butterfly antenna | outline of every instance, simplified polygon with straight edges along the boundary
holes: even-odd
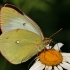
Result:
[[[62,28],[60,29],[49,37],[50,38],[62,30]]]

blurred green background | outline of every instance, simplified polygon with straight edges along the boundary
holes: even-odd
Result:
[[[0,7],[2,7],[5,3],[6,5],[6,3],[15,5],[17,7],[24,12],[39,25],[43,32],[45,37],[50,37],[50,36],[61,28],[62,28],[64,29],[52,37],[53,41],[56,42],[60,42],[64,43],[64,46],[61,48],[63,52],[70,52],[70,0],[0,0]],[[31,59],[28,61],[24,63],[16,65],[14,65],[10,63],[0,54],[0,70],[28,70],[28,67],[30,63],[33,59]]]

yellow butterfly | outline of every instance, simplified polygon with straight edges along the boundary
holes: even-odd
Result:
[[[0,37],[0,51],[3,56],[10,62],[14,64],[19,64],[23,62],[25,62],[35,55],[36,53],[42,51],[46,45],[50,43],[51,41],[51,39],[47,39],[47,37],[45,40],[43,34],[41,30],[37,24],[28,17],[22,12],[17,8],[14,6],[9,4],[5,4],[4,7],[1,8],[1,12],[0,16],[1,14],[0,20],[1,20],[0,24],[1,22],[1,27],[2,33]]]

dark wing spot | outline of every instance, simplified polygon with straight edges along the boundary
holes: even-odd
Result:
[[[23,23],[23,26],[27,25],[25,24],[27,23]]]
[[[8,37],[5,39],[10,39]]]

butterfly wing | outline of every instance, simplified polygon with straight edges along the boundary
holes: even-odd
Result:
[[[3,32],[9,31],[15,29],[23,29],[28,30],[37,34],[41,37],[42,41],[44,38],[44,37],[41,30],[37,24],[28,17],[17,8],[15,6],[8,4],[5,5],[5,6],[1,8],[1,28]]]
[[[3,56],[10,62],[14,64],[20,64],[18,63],[24,62],[31,58],[33,56],[38,52],[37,44],[40,44],[41,42],[41,38],[36,34],[30,31],[22,29],[15,29],[10,31],[9,31],[2,34],[0,38],[0,50]]]
[[[29,18],[17,8],[16,7],[12,5],[6,4],[5,6],[1,8],[1,18],[0,16],[1,20],[1,29],[3,33],[1,34],[0,39],[0,46],[1,44],[0,49],[0,51],[6,59],[10,62],[14,64],[18,64],[22,62],[24,62],[31,58],[33,56],[38,52],[37,44],[41,44],[41,43],[44,38],[44,37],[41,30],[37,24]]]

